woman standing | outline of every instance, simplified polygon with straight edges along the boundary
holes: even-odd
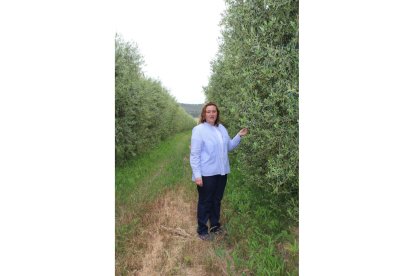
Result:
[[[204,105],[201,113],[199,125],[193,128],[191,142],[191,147],[190,162],[192,169],[192,179],[197,186],[199,196],[197,214],[198,226],[197,231],[201,240],[211,240],[207,223],[210,219],[210,233],[218,233],[222,232],[220,221],[220,212],[221,204],[227,180],[227,175],[230,171],[228,156],[228,152],[237,147],[240,142],[242,137],[248,133],[248,129],[244,128],[231,140],[226,129],[219,121],[219,109],[215,103],[210,102]]]

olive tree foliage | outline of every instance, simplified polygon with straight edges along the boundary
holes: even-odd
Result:
[[[166,138],[179,132],[192,128],[195,124],[194,120],[179,105],[173,96],[164,88],[160,82],[146,77],[142,72],[143,58],[140,54],[136,43],[125,41],[118,33],[115,38],[115,138],[116,164],[120,164],[133,157],[139,155]]]
[[[212,64],[212,73],[208,86],[204,88],[207,99],[219,103],[223,123],[228,126],[231,133],[235,133],[242,127],[249,127],[250,133],[236,153],[244,172],[246,181],[271,196],[266,198],[271,206],[286,206],[291,218],[298,220],[298,144],[299,140],[298,117],[299,76],[298,65],[298,1],[290,0],[226,0],[226,10],[221,23],[222,29],[222,39],[219,52]]]

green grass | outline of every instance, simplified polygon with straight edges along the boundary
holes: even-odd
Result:
[[[190,132],[185,132],[176,135],[168,140],[162,142],[153,150],[145,154],[126,163],[124,166],[116,168],[116,177],[115,181],[116,189],[116,197],[117,201],[125,203],[132,199],[139,201],[151,201],[155,195],[165,188],[174,184],[177,180],[182,179],[186,174],[184,164],[188,166],[188,161],[184,160],[185,155],[189,153]],[[140,190],[136,195],[132,196],[133,192]]]

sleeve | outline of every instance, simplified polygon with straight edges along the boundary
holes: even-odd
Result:
[[[191,144],[190,163],[194,178],[201,178],[201,154],[202,140],[200,130],[197,128],[193,128],[191,140]]]
[[[227,130],[224,128],[226,134],[228,138],[228,151],[231,151],[238,146],[241,140],[241,138],[237,133],[236,135],[232,140],[228,134]]]

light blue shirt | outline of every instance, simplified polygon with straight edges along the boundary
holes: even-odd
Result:
[[[192,181],[203,176],[224,175],[230,173],[230,168],[228,156],[228,152],[237,147],[241,140],[241,137],[237,134],[232,140],[230,137],[225,127],[221,124],[217,127],[205,122],[194,127],[192,131],[191,144],[190,164],[192,168]]]

